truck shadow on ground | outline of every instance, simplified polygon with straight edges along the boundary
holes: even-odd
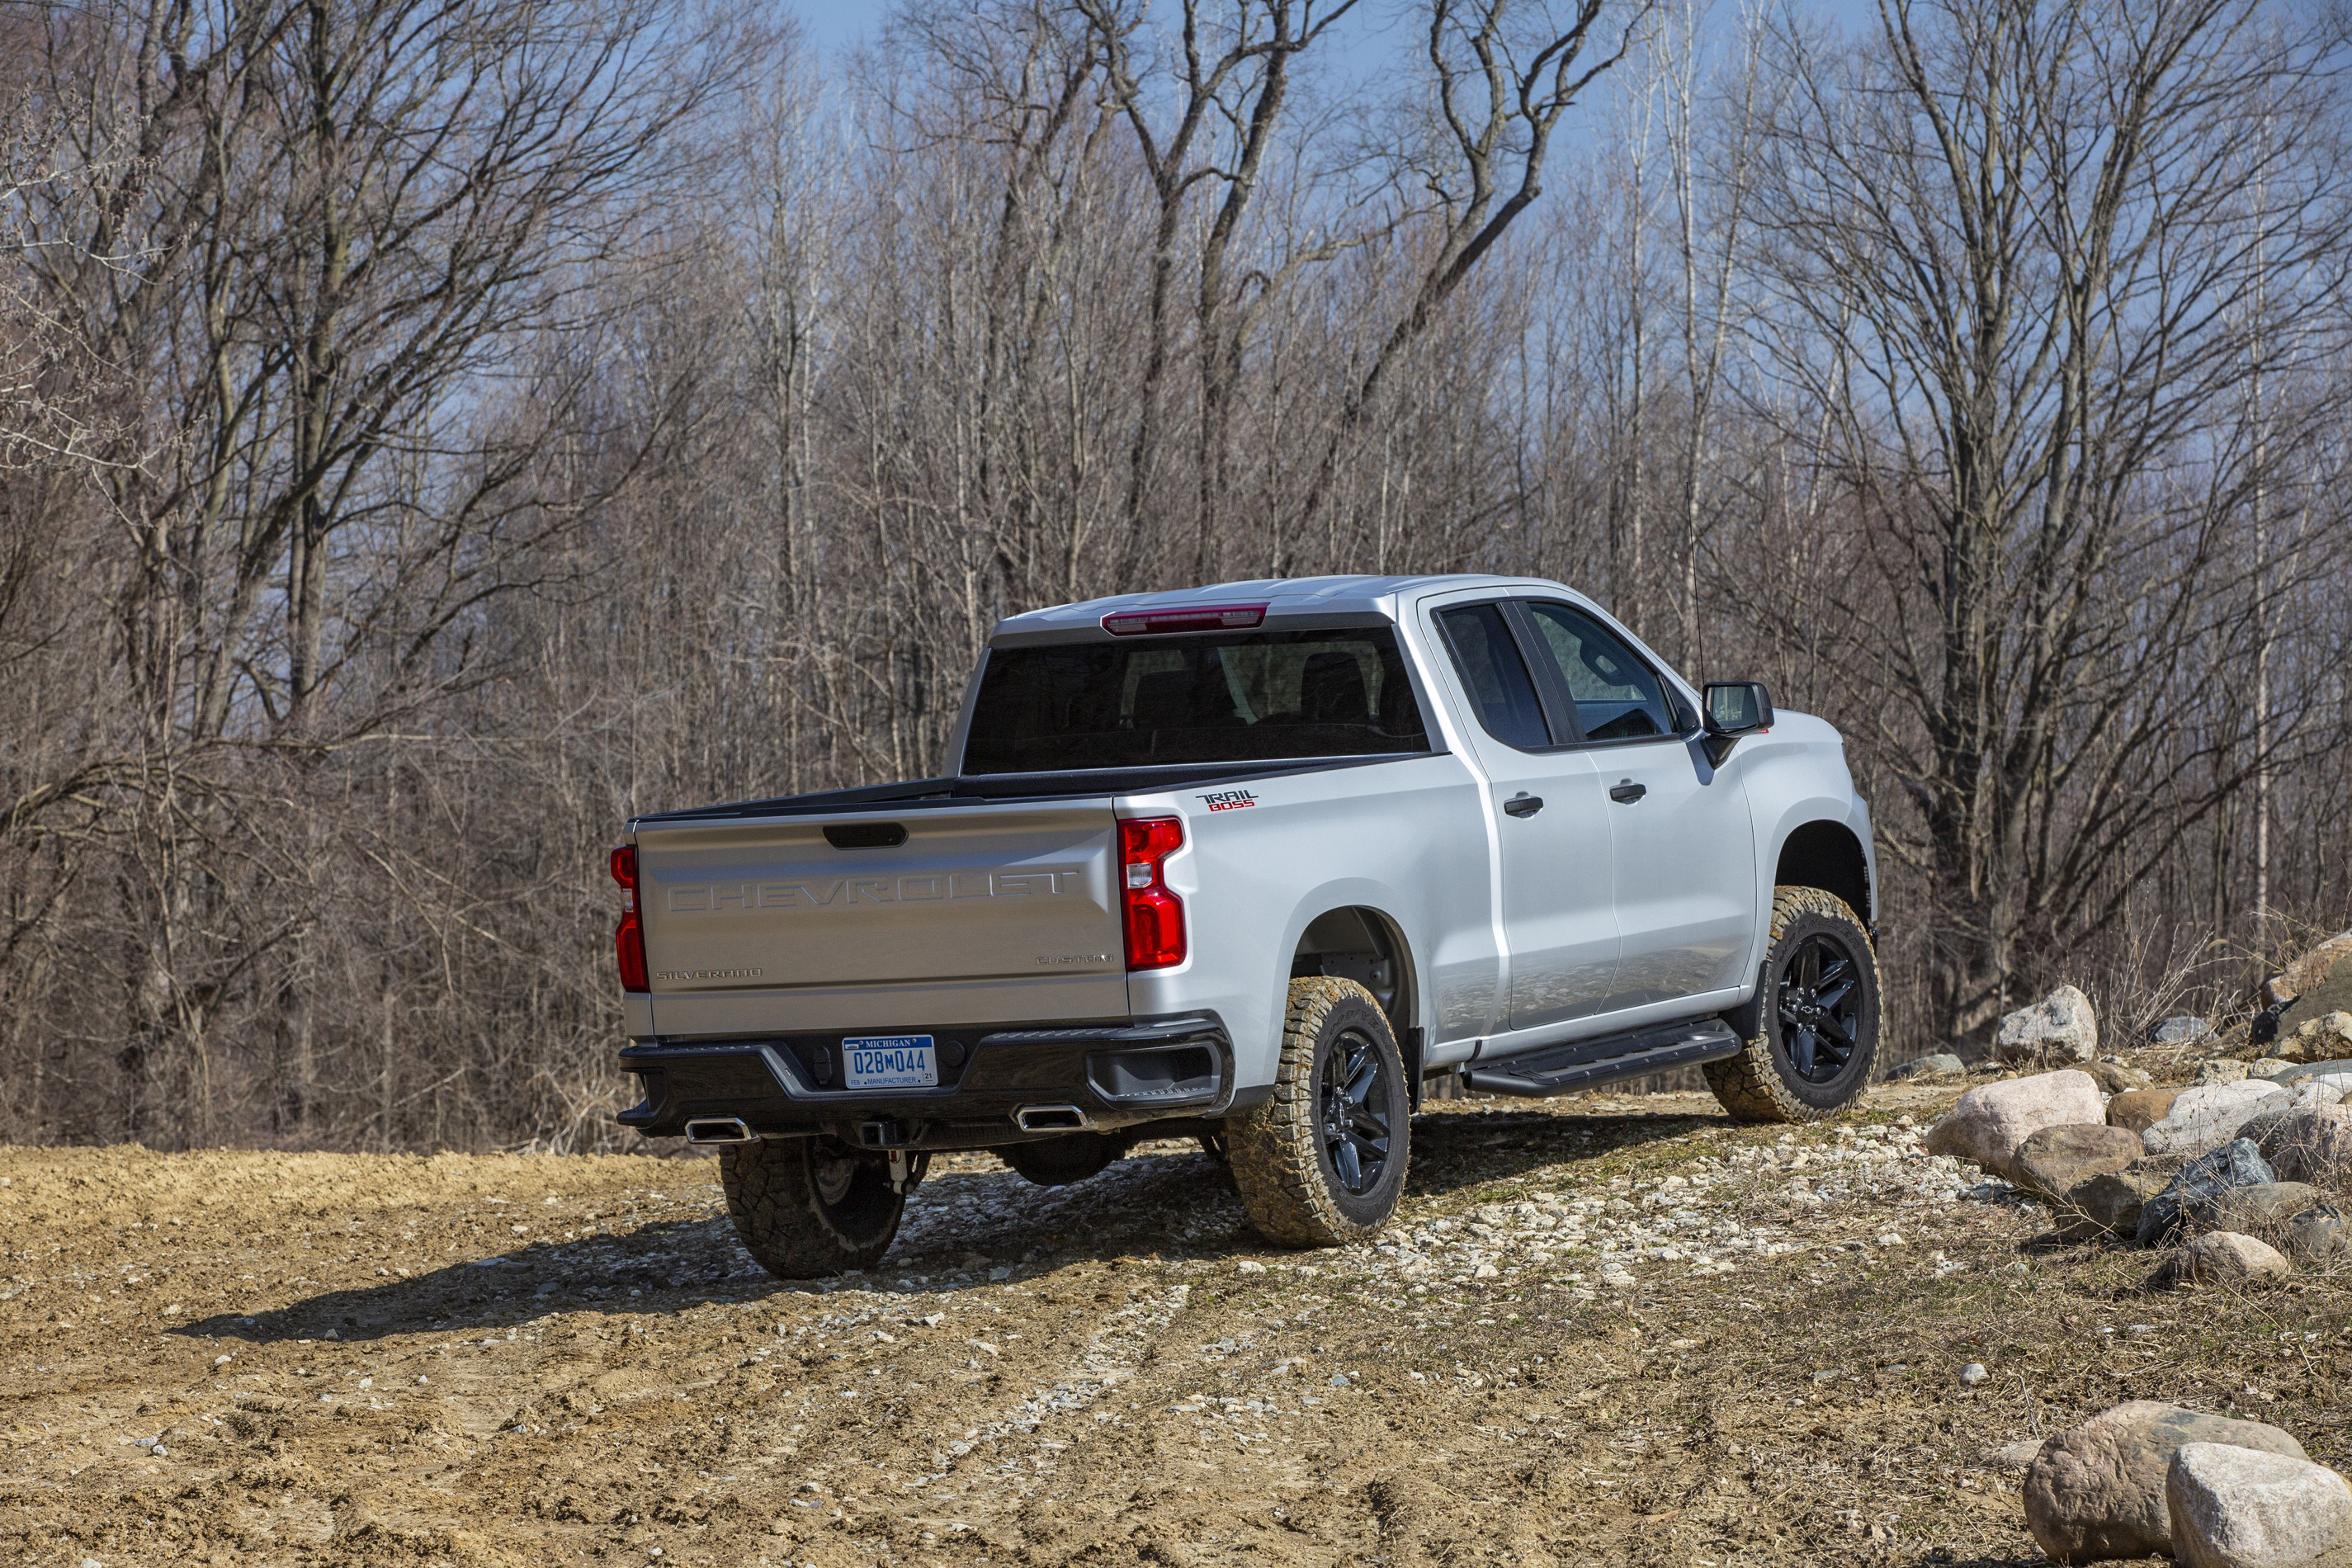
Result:
[[[915,1295],[979,1289],[1083,1262],[1141,1256],[1211,1258],[1284,1253],[1250,1227],[1226,1172],[1203,1153],[1140,1152],[1085,1182],[1037,1189],[1010,1171],[943,1173],[926,1182],[909,1203],[898,1238],[878,1269],[826,1281],[792,1282],[772,1279],[750,1259],[725,1216],[659,1222],[576,1240],[538,1242],[504,1253],[317,1294],[254,1314],[215,1313],[171,1331],[184,1336],[264,1342],[294,1340],[369,1341],[406,1334],[506,1329],[566,1311],[663,1315],[713,1302],[803,1301],[842,1289]],[[1583,1163],[1722,1125],[1718,1119],[1684,1116],[1563,1117],[1533,1110],[1429,1114],[1415,1119],[1408,1203],[1549,1169],[1571,1184]]]
[[[562,1312],[658,1313],[711,1300],[751,1300],[786,1289],[751,1263],[722,1216],[715,1220],[669,1221],[578,1241],[535,1243],[499,1256],[470,1259],[356,1288],[329,1290],[253,1314],[216,1313],[170,1331],[180,1335],[268,1342],[293,1340],[370,1341],[406,1334],[508,1328]]]

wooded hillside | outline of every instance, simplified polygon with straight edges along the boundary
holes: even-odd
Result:
[[[0,9],[0,1093],[10,1138],[383,1148],[609,1145],[622,1093],[604,853],[630,811],[920,774],[933,768],[976,649],[998,616],[1066,599],[1226,578],[1365,571],[1534,571],[1592,592],[1694,679],[1752,677],[1841,726],[1878,818],[1895,1060],[1973,1036],[2056,979],[2084,984],[2116,1021],[2242,1002],[2270,952],[2352,905],[2349,385],[2352,112],[2337,13],[2260,0],[1890,0],[1847,33],[1801,0],[975,0],[908,7],[854,58],[807,49],[783,17],[688,0],[94,0]]]

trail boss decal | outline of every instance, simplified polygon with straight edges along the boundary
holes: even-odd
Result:
[[[1258,804],[1253,794],[1244,788],[1228,791],[1205,794],[1199,795],[1212,813],[1253,807]]]

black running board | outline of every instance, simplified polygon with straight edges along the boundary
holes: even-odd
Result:
[[[1464,1075],[1466,1086],[1484,1092],[1528,1097],[1550,1097],[1613,1081],[1733,1057],[1744,1047],[1738,1037],[1717,1017],[1647,1028],[1596,1039],[1577,1041],[1470,1069]]]

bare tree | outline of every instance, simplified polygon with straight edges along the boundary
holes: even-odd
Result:
[[[1884,709],[1881,740],[1918,819],[1891,842],[1927,877],[1937,913],[1933,1016],[1951,1034],[1977,1031],[2013,1000],[2024,952],[2093,926],[2168,845],[2243,783],[2244,713],[2224,706],[2199,731],[2168,700],[2192,689],[2199,658],[2232,644],[2249,579],[2235,531],[2257,467],[2217,418],[2245,361],[2244,303],[2264,268],[2307,284],[2293,310],[2308,321],[2335,303],[2334,263],[2347,239],[2345,194],[2326,159],[2302,157],[2324,114],[2317,45],[2265,32],[2240,0],[2177,6],[1885,4],[1879,38],[1843,73],[1791,31],[1780,59],[1798,95],[1767,133],[1769,218],[1781,305],[1803,325],[1782,365],[1835,420],[1823,461],[1852,497],[1868,572],[1837,606],[1853,632],[1839,646]],[[2260,258],[2244,195],[2259,180],[2274,191],[2267,258]],[[2283,129],[2267,143],[2240,134],[2266,115]],[[2166,790],[2124,787],[2153,768]],[[1892,611],[1895,636],[1863,626]]]
[[[1430,0],[1425,51],[1436,126],[1429,145],[1406,156],[1425,194],[1431,236],[1407,304],[1384,333],[1343,404],[1302,510],[1308,531],[1329,498],[1343,453],[1371,418],[1402,363],[1473,271],[1540,195],[1559,121],[1587,87],[1622,59],[1649,0],[1628,7],[1605,51],[1588,58],[1587,46],[1612,9],[1601,0],[1577,0],[1558,16],[1546,4],[1515,5],[1511,0]]]
[[[1674,244],[1682,284],[1678,301],[1685,419],[1677,493],[1676,647],[1685,663],[1696,666],[1703,657],[1699,590],[1705,491],[1717,400],[1725,384],[1727,351],[1741,331],[1747,302],[1734,288],[1746,270],[1755,177],[1755,135],[1759,125],[1765,19],[1761,7],[1744,7],[1719,116],[1714,118],[1716,162],[1703,181],[1699,163],[1706,139],[1700,42],[1711,17],[1693,0],[1686,0],[1662,37],[1670,59],[1665,132],[1674,219]]]
[[[1250,325],[1300,269],[1338,255],[1343,244],[1328,241],[1297,247],[1265,271],[1235,280],[1234,257],[1283,121],[1297,61],[1358,5],[1348,0],[1240,0],[1223,26],[1206,20],[1201,0],[1180,0],[1173,113],[1166,125],[1154,122],[1152,69],[1138,59],[1137,38],[1149,36],[1149,5],[1129,8],[1103,0],[1076,0],[1101,49],[1108,101],[1129,122],[1158,211],[1150,264],[1148,340],[1129,476],[1126,514],[1133,541],[1129,576],[1139,577],[1146,492],[1157,480],[1162,437],[1162,384],[1174,352],[1173,295],[1185,216],[1199,188],[1212,189],[1207,226],[1194,243],[1193,322],[1199,367],[1199,441],[1196,455],[1197,507],[1189,569],[1195,577],[1208,574],[1219,504],[1229,477],[1223,459],[1234,393]]]
[[[530,581],[540,548],[576,513],[547,504],[542,464],[575,428],[587,383],[578,364],[519,359],[514,345],[573,318],[580,274],[628,247],[662,154],[737,60],[733,49],[644,5],[614,8],[430,6],[416,0],[233,8],[217,16],[167,2],[62,19],[46,33],[26,96],[52,111],[58,164],[82,177],[29,186],[11,206],[29,235],[21,287],[107,359],[141,368],[136,405],[118,416],[122,437],[82,465],[123,545],[108,612],[138,728],[98,734],[64,775],[79,784],[20,792],[9,823],[26,832],[47,803],[69,811],[93,802],[134,845],[122,928],[141,955],[127,964],[147,1044],[124,1058],[133,1077],[183,1075],[203,1131],[215,1005],[263,954],[305,930],[298,858],[269,871],[289,893],[264,914],[226,898],[217,865],[291,781],[231,783],[222,770],[239,753],[317,758],[478,677],[474,659],[443,643],[486,598]],[[468,380],[507,371],[516,395],[486,411],[465,395]],[[332,719],[317,711],[320,692],[348,670]]]
[[[1883,948],[1904,1049],[1937,1047],[2062,973],[2137,1015],[2156,999],[2242,1005],[2252,958],[2352,901],[2352,778],[2308,759],[2352,721],[2352,619],[2329,553],[2352,527],[2342,101],[2322,39],[2270,0],[1895,2],[1860,41],[1826,46],[1760,14],[1441,0],[1382,13],[1328,2],[999,0],[907,7],[850,59],[677,0],[489,5],[466,0],[118,1],[0,11],[0,1089],[20,1136],[360,1147],[614,1145],[609,836],[631,810],[907,776],[932,770],[992,620],[1034,605],[1241,572],[1531,570],[1604,591],[1662,645],[1836,721],[1881,826]]]

